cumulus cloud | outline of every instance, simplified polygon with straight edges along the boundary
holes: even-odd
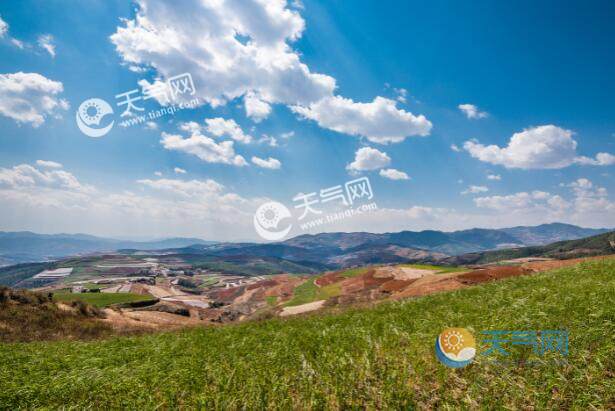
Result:
[[[178,174],[186,174],[187,172],[186,170],[178,167],[175,167],[174,170],[175,173]]]
[[[366,171],[379,169],[388,166],[391,161],[390,157],[386,153],[370,147],[362,147],[356,151],[354,161],[347,165],[346,169],[352,172]]]
[[[21,123],[27,123],[34,127],[38,127],[44,123],[48,116],[59,117],[61,112],[68,109],[69,105],[67,101],[57,97],[63,90],[63,84],[49,79],[37,73],[30,73],[16,72],[18,73],[0,74],[0,114]]]
[[[594,159],[584,156],[576,157],[574,162],[583,165],[607,166],[615,164],[615,155],[610,154],[602,152],[603,153],[598,153]]]
[[[47,52],[48,52],[53,59],[56,55],[54,40],[53,36],[49,34],[43,34],[45,35],[40,35],[37,40],[37,44],[43,49]]]
[[[575,162],[577,142],[572,139],[573,132],[553,125],[545,125],[526,129],[513,135],[507,146],[503,148],[495,145],[486,146],[474,140],[466,141],[463,148],[473,157],[491,164],[502,165],[507,168],[536,169],[557,169],[567,167]]]
[[[254,156],[250,159],[254,164],[260,167],[270,169],[280,169],[281,165],[280,161],[274,158],[270,157],[268,159],[264,159]]]
[[[300,38],[305,28],[305,23],[297,8],[289,8],[285,0],[239,0],[207,2],[188,0],[172,7],[162,0],[137,0],[138,8],[134,19],[128,20],[110,37],[123,61],[131,67],[153,68],[162,80],[186,72],[191,72],[199,98],[215,107],[238,98],[243,98],[246,115],[259,122],[270,114],[272,104],[285,104],[303,116],[316,121],[323,127],[354,135],[366,136],[373,141],[396,142],[413,135],[428,135],[432,125],[427,119],[396,108],[394,101],[377,96],[372,102],[360,103],[335,95],[336,81],[333,77],[311,71],[301,60],[299,54],[291,45]],[[322,110],[334,108],[345,116],[337,122]],[[353,126],[357,117],[362,119]]]
[[[394,169],[390,168],[388,169],[382,169],[379,171],[379,175],[385,178],[387,178],[393,180],[409,180],[410,178],[407,174],[407,173]]]
[[[63,168],[63,165],[60,163],[52,161],[42,160],[38,160],[37,159],[36,164],[41,167],[48,168],[58,169]]]
[[[583,156],[577,156],[577,143],[572,137],[574,132],[552,125],[544,125],[525,129],[524,131],[513,134],[507,146],[502,148],[496,145],[484,145],[475,140],[469,140],[464,143],[464,148],[473,157],[490,164],[501,165],[507,168],[534,169],[557,169],[564,168],[573,164],[604,166],[615,164],[615,156],[608,153],[598,153],[595,159]]]
[[[33,188],[37,187],[42,188],[51,188],[67,190],[80,193],[87,193],[92,191],[92,187],[81,184],[73,174],[61,169],[61,164],[55,162],[38,160],[37,164],[41,169],[28,164],[17,165],[11,168],[0,168],[0,187],[4,189],[18,189]]]
[[[409,112],[397,109],[395,101],[381,97],[377,97],[370,103],[357,103],[339,96],[325,98],[307,107],[299,106],[292,107],[293,111],[308,119],[314,120],[322,127],[346,134],[365,137],[372,142],[381,143],[395,143],[403,141],[407,136],[425,136],[429,134],[432,127],[432,123],[422,115],[416,116]]]
[[[476,106],[472,104],[462,104],[458,105],[459,110],[469,119],[480,119],[488,117],[488,113],[483,111],[480,111],[477,106]]]
[[[451,144],[450,148],[452,148],[450,149],[456,152],[461,152],[462,150],[455,144]]]
[[[195,129],[189,137],[184,138],[180,135],[174,134],[162,133],[161,143],[165,149],[182,152],[193,155],[206,162],[211,163],[219,163],[237,166],[244,166],[248,165],[244,157],[235,153],[233,141],[223,141],[218,143],[213,139],[202,134]]]
[[[484,186],[470,185],[467,189],[461,192],[462,195],[471,194],[475,194],[489,191],[488,187]]]
[[[244,133],[240,126],[232,119],[227,120],[222,118],[212,118],[205,120],[207,127],[206,126],[207,131],[217,137],[226,136],[231,138],[236,141],[248,144],[252,141],[252,137]]]
[[[204,2],[195,0],[183,2],[181,7],[169,7],[166,2],[158,0],[139,0],[136,19],[126,21],[126,25],[118,28],[111,38],[118,52],[127,63],[153,67],[164,78],[186,72],[191,72],[200,96],[214,106],[251,93],[261,101],[269,103],[295,103],[308,104],[332,93],[335,87],[335,81],[332,77],[312,72],[301,62],[298,55],[289,44],[301,37],[305,24],[298,12],[287,8],[285,1],[276,0],[264,2],[254,0],[242,1]]]
[[[250,118],[257,123],[268,117],[272,109],[270,104],[260,98],[253,92],[248,92],[244,97],[244,105],[246,116]]]
[[[487,179],[492,180],[500,181],[501,180],[501,176],[496,174],[489,174],[488,176],[487,174]]]

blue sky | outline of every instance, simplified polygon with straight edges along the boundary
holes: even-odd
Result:
[[[180,3],[145,0],[132,4],[119,1],[65,2],[4,2],[0,4],[0,154],[0,229],[46,232],[79,232],[122,237],[159,237],[186,235],[225,240],[255,239],[251,216],[262,202],[275,199],[292,209],[295,194],[316,191],[362,176],[370,177],[379,212],[320,227],[317,231],[397,231],[403,229],[494,227],[560,221],[595,227],[614,226],[615,84],[614,75],[615,5],[611,2],[443,2],[302,1],[296,2],[272,1],[268,10],[257,1],[228,1],[211,8],[192,0]],[[152,122],[123,128],[115,95],[183,72],[191,73],[201,106]],[[108,101],[114,109],[115,127],[102,138],[87,137],[76,126],[75,113],[82,101],[95,97]],[[247,112],[250,95],[266,112]],[[162,107],[152,99],[141,103],[148,111]],[[217,119],[219,135],[206,120]]]

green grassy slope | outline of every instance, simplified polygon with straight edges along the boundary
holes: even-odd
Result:
[[[550,408],[603,409],[615,405],[615,260],[588,263],[543,274],[513,278],[462,290],[399,302],[384,303],[370,309],[351,309],[343,312],[138,337],[125,337],[95,342],[60,342],[0,345],[0,408],[37,407],[149,408],[198,407],[207,409],[374,408],[407,408],[413,405],[434,408]],[[547,360],[561,358],[555,355],[534,366],[503,367],[491,364],[480,353],[473,365],[461,370],[448,369],[436,361],[433,351],[434,340],[442,329],[451,326],[467,327],[477,336],[481,330],[505,329],[512,330],[568,329],[570,337],[569,365],[557,365]],[[529,350],[522,347],[512,358],[527,355]],[[479,353],[486,348],[481,343]]]
[[[77,293],[63,292],[53,294],[54,301],[70,302],[79,300],[97,307],[106,307],[115,304],[151,300],[155,298],[149,295],[142,295],[130,293]]]

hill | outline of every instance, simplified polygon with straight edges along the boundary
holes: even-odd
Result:
[[[80,234],[38,234],[30,232],[0,232],[0,266],[22,263],[47,261],[82,254],[122,251],[129,252],[156,250],[180,254],[196,253],[222,257],[231,256],[274,257],[300,264],[315,265],[319,267],[340,268],[339,261],[353,260],[353,264],[364,264],[375,261],[373,257],[368,255],[366,260],[357,259],[355,251],[380,248],[383,262],[401,262],[410,260],[399,257],[403,254],[410,255],[418,251],[433,253],[434,260],[444,254],[453,255],[497,249],[513,245],[542,245],[557,241],[574,239],[602,233],[609,230],[583,228],[566,224],[555,223],[531,227],[517,227],[501,229],[474,229],[449,232],[429,230],[417,232],[409,231],[378,234],[362,232],[350,233],[324,233],[313,235],[301,235],[279,243],[269,244],[245,243],[227,243],[221,244],[196,238],[174,238],[143,242],[112,239]],[[387,245],[397,247],[386,250]],[[344,254],[355,254],[346,258]]]
[[[608,409],[614,406],[615,388],[612,382],[615,365],[615,346],[613,342],[615,307],[615,260],[601,260],[531,276],[523,276],[451,292],[406,301],[382,303],[374,307],[335,311],[326,314],[246,323],[235,326],[202,328],[177,332],[91,342],[63,342],[4,345],[0,351],[0,404],[7,408],[85,408],[328,409],[368,408],[373,409],[442,408],[575,409]],[[518,346],[506,357],[490,357],[484,353],[490,345],[479,338],[481,330],[546,330],[568,330],[570,351],[566,358],[554,353],[538,358],[529,346]],[[477,337],[479,354],[473,364],[463,369],[447,369],[436,360],[433,348],[435,338],[445,327],[468,328]]]
[[[444,258],[438,263],[449,264],[483,264],[506,260],[533,257],[539,257],[561,259],[567,259],[610,254],[615,252],[615,231],[614,231],[582,239],[556,242],[545,246],[538,246],[506,249],[490,251],[478,253],[470,253],[458,256]]]
[[[302,235],[285,241],[281,244],[308,249],[337,249],[344,251],[354,248],[370,245],[381,245],[386,244],[453,255],[501,248],[513,245],[543,245],[558,241],[576,239],[610,231],[606,229],[597,229],[583,228],[572,225],[557,223],[529,227],[518,227],[498,229],[481,229],[477,228],[450,232],[427,230],[418,232],[406,231],[379,234],[369,233],[324,233],[313,235]]]
[[[34,292],[23,290],[14,290],[4,287],[0,287],[0,343],[19,341],[41,341],[59,339],[76,339],[80,340],[98,338],[111,335],[113,329],[108,325],[96,320],[98,318],[102,318],[102,312],[96,308],[82,302],[75,302],[61,306],[54,303],[48,294]]]

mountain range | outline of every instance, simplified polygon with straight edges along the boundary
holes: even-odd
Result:
[[[111,252],[121,249],[129,249],[148,250],[183,247],[196,244],[212,244],[213,242],[195,238],[171,238],[152,241],[129,241],[98,237],[84,234],[40,234],[24,231],[22,232],[0,232],[0,266],[27,262],[46,261],[68,256],[97,252]]]
[[[427,230],[418,232],[410,231],[377,234],[364,232],[346,233],[326,233],[301,235],[279,243],[220,243],[194,238],[172,238],[153,241],[129,241],[105,238],[82,234],[38,234],[30,232],[0,232],[0,265],[9,265],[23,262],[46,261],[68,256],[99,252],[154,250],[177,254],[193,254],[214,256],[218,258],[256,257],[261,258],[276,258],[313,267],[343,267],[366,264],[402,262],[412,260],[439,260],[445,257],[505,248],[542,245],[560,241],[577,239],[608,232],[608,229],[594,229],[559,223],[534,226],[523,226],[499,229],[473,229],[449,232]]]
[[[364,232],[346,233],[323,233],[312,235],[301,235],[282,242],[262,244],[248,243],[220,243],[212,245],[195,245],[179,249],[165,251],[180,254],[197,254],[213,256],[220,258],[234,258],[240,256],[261,257],[273,257],[303,265],[320,266],[331,269],[369,264],[394,263],[413,261],[439,261],[447,257],[491,250],[549,244],[555,242],[582,238],[611,231],[607,229],[589,229],[561,223],[554,223],[531,227],[516,227],[501,229],[473,229],[450,232],[428,230],[419,232],[407,231],[377,234]]]

